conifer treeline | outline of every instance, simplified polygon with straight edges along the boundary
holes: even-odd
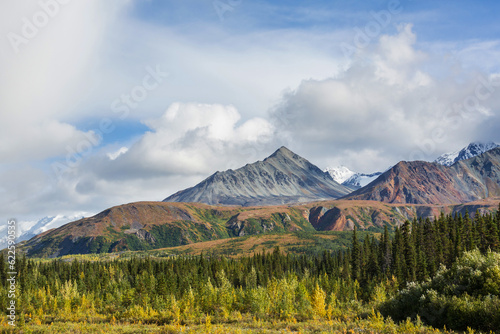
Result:
[[[165,310],[169,312],[166,322],[176,317],[173,310],[181,304],[186,314],[240,311],[261,314],[270,312],[278,317],[289,314],[310,317],[319,306],[319,313],[333,310],[344,302],[384,300],[407,282],[424,280],[434,275],[442,263],[449,267],[463,251],[477,248],[483,251],[500,251],[500,210],[494,214],[475,214],[473,219],[468,216],[441,216],[435,220],[423,219],[407,222],[390,234],[387,228],[379,238],[372,236],[359,241],[357,230],[353,231],[352,248],[334,253],[326,251],[320,256],[282,254],[278,248],[269,253],[257,253],[250,257],[231,259],[204,255],[198,256],[162,258],[133,258],[126,260],[102,261],[38,261],[24,258],[18,259],[18,302],[27,314],[37,314],[38,318],[91,313],[104,315],[119,314],[125,318],[134,316],[132,311],[147,318],[143,313],[149,310],[152,319]],[[7,289],[0,289],[0,304],[7,305]],[[6,266],[0,266],[1,284],[6,285]]]
[[[402,226],[395,229],[394,236],[390,238],[386,225],[382,237],[378,241],[374,236],[367,238],[361,244],[357,239],[356,228],[353,233],[353,242],[351,254],[347,253],[350,260],[352,271],[350,276],[362,282],[368,282],[372,280],[395,275],[399,282],[405,282],[422,281],[433,276],[442,264],[449,267],[463,251],[469,251],[477,248],[483,253],[488,250],[495,251],[500,251],[500,207],[498,212],[481,215],[478,210],[472,219],[467,211],[465,215],[447,216],[443,214],[437,219],[421,219],[405,222]]]

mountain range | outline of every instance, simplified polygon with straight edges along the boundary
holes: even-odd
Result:
[[[400,162],[377,178],[375,181],[345,197],[346,199],[367,200],[372,200],[390,203],[441,204],[463,203],[500,195],[500,148],[496,148],[466,160],[461,160],[449,166],[421,161]]]
[[[477,209],[491,211],[496,209],[500,200],[500,148],[495,148],[468,159],[458,160],[450,166],[424,161],[400,162],[380,175],[367,176],[375,179],[358,190],[352,191],[356,187],[343,185],[333,179],[330,171],[324,171],[283,146],[267,158],[235,170],[217,172],[195,186],[169,196],[162,202],[146,202],[132,203],[108,209],[92,217],[81,219],[51,230],[44,231],[52,219],[43,220],[32,227],[44,232],[24,242],[18,248],[31,256],[58,256],[69,254],[109,252],[179,246],[204,241],[268,233],[301,231],[305,232],[349,230],[356,226],[361,229],[379,231],[385,225],[396,226],[408,219],[419,217],[434,217],[442,212],[449,214],[473,212]],[[480,151],[469,149],[467,153],[459,153],[457,157],[462,158]],[[345,169],[343,183],[356,176],[356,172],[348,176]]]
[[[164,202],[198,202],[213,205],[239,205],[246,206],[287,204],[340,198],[362,200],[372,200],[391,203],[432,204],[449,204],[464,203],[500,195],[500,147],[482,152],[490,147],[495,147],[494,143],[486,144],[472,143],[454,156],[446,155],[456,161],[451,165],[419,161],[408,162],[402,161],[383,173],[363,174],[355,173],[344,167],[334,170],[323,171],[313,164],[283,146],[269,157],[265,159],[233,171],[217,172],[194,187],[186,189],[166,198]],[[361,180],[366,181],[364,186],[360,188]]]
[[[325,169],[336,182],[356,190],[369,184],[382,174],[382,172],[364,173],[356,172],[351,170],[345,166],[340,166],[336,167],[329,167]],[[450,166],[459,161],[469,159],[484,153],[500,146],[493,142],[472,142],[467,146],[457,151],[446,153],[437,158],[434,162],[447,166]]]

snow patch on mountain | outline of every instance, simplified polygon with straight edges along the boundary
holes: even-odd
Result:
[[[454,152],[444,154],[437,158],[434,162],[442,165],[449,166],[454,164],[459,161],[469,159],[484,153],[492,149],[499,147],[500,145],[492,142],[482,143],[484,142],[473,142],[466,147]]]
[[[348,179],[342,183],[343,185],[352,187],[356,188],[360,188],[365,186],[367,185],[379,177],[382,173],[383,172],[375,172],[377,173],[368,174],[360,173],[356,173]]]
[[[350,178],[357,173],[352,171],[348,168],[344,166],[340,166],[336,167],[330,167],[326,168],[325,172],[329,174],[337,183],[341,184]]]
[[[449,166],[453,165],[454,162],[456,162],[460,151],[454,151],[456,152],[446,153],[437,158],[434,162],[445,166]]]
[[[383,173],[381,172],[377,172],[368,174],[364,173],[355,172],[344,166],[339,166],[334,168],[330,167],[325,170],[326,174],[327,173],[337,182],[345,186],[356,189],[363,187],[370,183]]]
[[[28,240],[37,235],[52,229],[57,228],[70,222],[75,221],[92,215],[85,212],[80,212],[67,215],[63,215],[61,214],[53,216],[48,216],[35,221],[17,221],[16,228],[17,235],[16,242]],[[7,224],[0,226],[0,232],[3,236],[0,239],[0,249],[6,249],[8,240],[6,231],[7,229]]]

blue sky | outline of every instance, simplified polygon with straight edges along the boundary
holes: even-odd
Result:
[[[233,168],[264,158],[283,144],[323,168],[342,164],[361,173],[383,170],[401,160],[432,160],[444,152],[456,150],[475,140],[500,142],[499,128],[500,108],[500,25],[498,21],[500,3],[493,1],[363,1],[359,0],[309,1],[190,0],[186,1],[92,0],[60,4],[55,0],[1,3],[0,74],[0,181],[1,215],[28,221],[51,215],[81,212],[93,214],[114,205],[141,200],[161,200],[176,191],[193,185],[218,170]]]
[[[350,0],[328,1],[248,1],[244,0],[232,1],[185,1],[181,2],[153,0],[136,3],[132,15],[141,20],[151,21],[162,25],[183,27],[195,24],[213,24],[219,17],[215,7],[219,7],[224,13],[224,27],[236,32],[243,32],[249,30],[288,29],[349,29],[355,26],[362,26],[366,24],[371,11],[380,11],[388,8],[390,1],[372,1]],[[393,3],[402,9],[399,21],[409,20],[414,23],[416,34],[427,40],[457,40],[481,38],[497,38],[500,29],[497,24],[500,3],[493,1],[430,1],[400,0]],[[219,4],[227,4],[227,8]],[[231,7],[234,10],[224,10]]]

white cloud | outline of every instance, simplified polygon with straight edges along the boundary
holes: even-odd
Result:
[[[10,163],[35,161],[66,154],[73,148],[79,147],[80,143],[87,142],[89,137],[93,139],[94,135],[93,131],[84,132],[77,130],[74,126],[54,120],[42,120],[37,123],[33,123],[29,119],[24,122],[20,120],[17,122],[7,122],[3,124],[5,128],[0,135],[0,159]]]
[[[125,152],[112,161],[98,161],[92,160],[91,163],[100,166],[100,173],[142,178],[157,176],[184,175],[202,175],[206,176],[218,169],[227,169],[229,164],[244,163],[260,155],[259,149],[270,147],[273,139],[274,128],[268,121],[257,117],[240,123],[241,116],[234,106],[227,106],[215,104],[185,103],[173,103],[160,118],[147,120],[144,123],[153,130],[148,132]],[[255,150],[254,157],[248,155],[249,148]]]
[[[381,170],[400,160],[432,159],[444,150],[456,147],[485,134],[484,128],[498,117],[500,106],[500,86],[485,99],[478,99],[476,91],[482,80],[488,80],[488,74],[469,71],[465,80],[462,72],[460,82],[449,69],[448,76],[434,77],[432,72],[426,71],[428,55],[415,48],[416,37],[409,24],[400,28],[396,36],[381,36],[377,44],[360,51],[350,68],[336,77],[324,80],[304,80],[296,90],[286,94],[271,114],[280,136],[293,139],[295,144],[317,157],[318,164],[331,165],[343,164],[353,169],[364,171]],[[490,140],[498,140],[498,135],[491,130],[485,132],[497,137]],[[441,62],[443,68],[450,66],[445,62]],[[489,93],[483,86],[481,93]]]
[[[125,154],[128,150],[128,148],[126,147],[121,147],[118,151],[112,152],[107,154],[108,158],[111,160],[116,160],[120,155]]]

